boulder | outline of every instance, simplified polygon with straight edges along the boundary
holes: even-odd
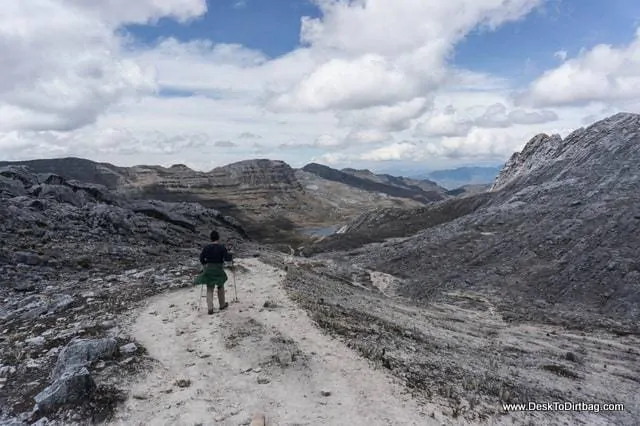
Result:
[[[91,364],[92,362],[103,359],[110,359],[116,354],[117,348],[117,342],[113,337],[93,340],[79,339],[71,342],[61,351],[52,374],[54,380],[62,376],[64,373],[78,370]]]
[[[35,400],[38,410],[42,412],[50,412],[63,405],[70,404],[76,404],[88,400],[96,389],[96,385],[87,368],[81,368],[77,370],[65,372],[49,386],[35,396]]]

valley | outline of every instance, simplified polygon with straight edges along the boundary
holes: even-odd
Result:
[[[507,162],[491,185],[446,189],[431,181],[311,164],[296,170],[280,160],[252,159],[200,173],[181,165],[121,167],[74,158],[0,163],[0,297],[5,302],[0,309],[0,376],[2,425],[114,423],[143,424],[149,418],[181,424],[206,424],[209,413],[227,424],[249,424],[259,412],[278,424],[367,424],[482,424],[637,424],[640,417],[638,390],[640,366],[640,198],[640,115],[619,113],[567,135],[536,135]],[[214,227],[237,256],[237,288],[227,287],[228,298],[240,294],[228,310],[207,318],[193,280],[199,268],[196,257]],[[533,402],[624,403],[623,411],[505,411],[504,404]],[[201,377],[212,367],[212,374],[226,379],[219,392]],[[293,398],[286,395],[287,385],[300,390]],[[355,388],[348,385],[358,377],[368,377]],[[228,399],[229,391],[249,397]],[[351,404],[363,408],[349,416]]]

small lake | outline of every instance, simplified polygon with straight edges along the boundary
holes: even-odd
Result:
[[[306,235],[313,236],[328,236],[333,234],[338,231],[341,227],[341,225],[336,225],[332,226],[319,228],[306,228],[300,229],[300,232]]]

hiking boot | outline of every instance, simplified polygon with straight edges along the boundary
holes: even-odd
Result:
[[[220,307],[220,310],[224,310],[224,309],[228,308],[229,305],[227,301],[225,304]]]
[[[208,310],[208,315],[212,315],[214,312],[212,309],[210,310]]]

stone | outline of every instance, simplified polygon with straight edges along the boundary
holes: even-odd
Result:
[[[61,405],[70,404],[76,404],[88,400],[96,389],[95,383],[89,372],[85,367],[78,370],[65,372],[61,375],[49,386],[35,396],[35,401],[39,411],[46,413],[54,410]]]
[[[578,362],[578,358],[576,354],[572,352],[567,352],[565,355],[565,357],[567,360],[576,363],[574,362]]]
[[[135,353],[138,349],[137,345],[134,343],[129,343],[125,345],[124,345],[119,348],[120,352],[124,354],[130,354]]]
[[[46,339],[45,338],[41,336],[38,336],[33,338],[27,339],[26,338],[25,343],[31,346],[42,346],[46,341]]]
[[[191,385],[191,380],[187,378],[180,378],[175,381],[176,386],[183,388],[190,387]]]
[[[69,295],[64,294],[56,297],[55,301],[51,310],[54,312],[59,312],[64,310],[68,307],[74,302],[74,298],[73,297]]]
[[[258,376],[257,381],[258,384],[269,384],[271,380],[267,377],[262,375],[260,376]]]
[[[321,396],[326,397],[328,397],[332,395],[332,393],[331,392],[326,390],[322,390],[321,392]]]
[[[0,366],[0,378],[6,378],[12,375],[16,372],[16,368],[13,366]]]
[[[286,350],[282,350],[281,352],[280,350],[276,356],[276,359],[280,366],[285,367],[289,366],[293,361],[293,357],[291,352]]]
[[[13,290],[17,292],[22,293],[32,292],[36,290],[37,286],[32,282],[27,282],[21,281],[23,282],[17,282],[12,285]]]
[[[63,373],[87,366],[97,360],[111,359],[115,355],[117,348],[117,341],[112,338],[105,338],[93,340],[80,339],[72,341],[62,350],[59,356],[55,367],[52,373],[54,379],[62,375]]]

